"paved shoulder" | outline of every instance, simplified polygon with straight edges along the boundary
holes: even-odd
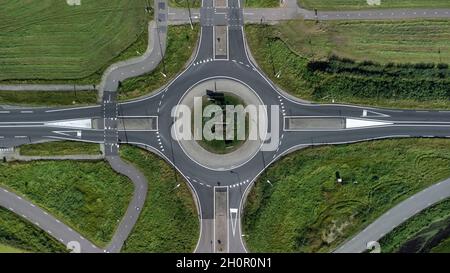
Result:
[[[351,239],[335,250],[335,253],[359,253],[365,251],[367,248],[367,243],[380,240],[385,235],[404,222],[423,210],[439,202],[446,198],[450,197],[450,178],[427,188],[416,194],[392,208],[380,217],[361,232]]]

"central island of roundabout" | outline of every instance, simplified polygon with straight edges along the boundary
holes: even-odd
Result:
[[[193,161],[205,168],[217,171],[231,170],[243,165],[252,159],[259,151],[265,138],[265,131],[259,133],[261,121],[267,121],[267,112],[260,97],[246,84],[235,79],[218,77],[206,79],[196,83],[186,91],[172,112],[175,119],[171,132],[173,139],[177,141],[185,154]]]

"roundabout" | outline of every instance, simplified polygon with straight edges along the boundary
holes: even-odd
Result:
[[[174,124],[172,128],[172,136],[180,145],[183,151],[191,160],[204,167],[213,170],[221,171],[233,169],[244,164],[253,158],[261,148],[265,134],[258,134],[258,119],[267,120],[267,113],[258,94],[247,85],[235,79],[217,77],[204,80],[197,83],[187,90],[172,113]],[[208,129],[215,139],[208,138]],[[216,110],[213,114],[211,110]]]

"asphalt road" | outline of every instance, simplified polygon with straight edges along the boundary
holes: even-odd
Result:
[[[245,22],[250,23],[267,23],[293,19],[322,20],[371,20],[394,19],[432,18],[450,18],[450,9],[377,9],[350,11],[324,11],[318,10],[317,15],[314,11],[298,7],[296,0],[285,0],[283,6],[276,8],[245,8],[243,12]],[[170,8],[168,15],[171,24],[184,24],[190,22],[188,9],[178,8]],[[200,19],[200,9],[191,9],[191,20],[197,23]]]
[[[118,104],[114,97],[119,82],[126,78],[142,74],[146,69],[137,70],[143,67],[143,63],[135,63],[111,70],[105,77],[101,106],[67,109],[8,109],[0,113],[0,147],[9,147],[51,139],[64,139],[87,142],[104,143],[107,156],[113,164],[119,164],[116,168],[126,170],[126,166],[113,159],[117,156],[118,145],[126,143],[142,146],[158,154],[171,164],[185,177],[196,197],[201,223],[201,233],[196,252],[212,252],[215,248],[214,211],[214,186],[228,187],[228,207],[229,211],[228,232],[228,246],[230,252],[247,252],[243,241],[240,221],[245,194],[261,172],[280,157],[299,148],[315,145],[349,143],[367,140],[386,138],[429,137],[450,137],[450,111],[421,111],[388,109],[332,104],[314,104],[301,102],[279,90],[263,74],[252,61],[247,50],[243,29],[244,12],[237,0],[229,0],[229,8],[213,8],[211,0],[204,0],[203,6],[199,11],[201,28],[200,43],[194,59],[184,72],[175,79],[165,88],[150,96]],[[171,137],[171,127],[174,121],[171,111],[191,87],[201,81],[214,78],[226,78],[240,81],[252,89],[269,108],[274,107],[274,112],[268,111],[267,116],[275,122],[268,127],[273,137],[267,142],[272,142],[274,148],[265,151],[261,150],[246,162],[229,170],[214,170],[196,163]],[[287,118],[298,117],[339,118],[346,124],[345,128],[327,129],[287,130],[284,123]],[[137,178],[138,172],[132,175],[136,184],[135,195],[115,240],[111,246],[111,250],[118,250],[126,237],[139,214],[138,210],[132,210],[145,198]],[[158,131],[121,131],[117,129],[117,119],[119,117],[154,116],[158,118]],[[228,49],[226,58],[215,59],[214,48],[214,26],[224,24],[228,26]],[[93,128],[60,125],[69,123],[54,122],[81,119],[100,120],[101,127]],[[161,31],[165,32],[167,21],[157,12]],[[161,8],[161,12],[167,13],[166,7],[158,2],[154,5]],[[432,195],[429,203],[441,197]],[[36,218],[37,220],[52,221],[47,219]],[[10,206],[15,207],[15,202],[10,202]]]

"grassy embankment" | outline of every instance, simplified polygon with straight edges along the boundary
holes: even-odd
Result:
[[[450,200],[445,200],[423,211],[396,228],[379,241],[380,243],[382,252],[407,252],[411,253],[422,252],[426,253],[431,252],[435,252],[450,253]]]
[[[47,234],[27,221],[21,218],[15,214],[5,209],[0,207],[0,253],[23,252],[65,252],[65,247]]]
[[[168,37],[166,53],[164,57],[164,62],[161,62],[157,68],[148,74],[126,80],[121,84],[118,95],[120,100],[126,100],[145,95],[163,86],[173,79],[176,75],[182,71],[195,49],[199,34],[199,26],[194,24],[194,29],[191,29],[190,25],[180,25],[178,26],[170,26],[168,30]]]
[[[26,156],[51,156],[74,155],[97,155],[101,153],[99,144],[79,142],[69,141],[60,141],[56,142],[51,142],[36,144],[29,144],[20,146],[20,154]]]
[[[450,177],[449,141],[441,139],[404,139],[376,141],[349,145],[326,146],[298,151],[283,158],[268,169],[256,183],[249,196],[244,215],[244,231],[247,244],[252,252],[324,252],[331,251],[338,245],[358,232],[397,203],[432,184]],[[336,183],[336,171],[343,179],[343,185]],[[265,181],[272,181],[273,187]]]
[[[285,90],[300,98],[322,102],[350,103],[403,108],[431,108],[450,109],[450,70],[447,65],[450,61],[450,47],[447,42],[450,37],[450,20],[414,20],[412,21],[387,21],[351,22],[343,21],[315,23],[311,21],[291,21],[272,26],[248,25],[246,29],[247,38],[254,57],[260,66],[271,79]],[[403,62],[414,62],[408,65]]]
[[[105,246],[110,240],[121,218],[125,212],[132,195],[132,185],[128,179],[115,173],[106,162],[46,161],[34,161],[27,163],[10,162],[0,164],[0,185],[9,189],[23,196],[75,229],[88,239],[100,246]]]
[[[123,252],[192,252],[197,242],[199,234],[199,224],[196,207],[189,189],[182,177],[178,176],[176,181],[173,169],[161,159],[154,155],[144,150],[135,147],[127,146],[122,146],[120,151],[121,157],[130,162],[141,170],[147,178],[149,184],[149,188],[146,202],[139,219],[131,234],[124,244]],[[180,184],[179,188],[176,184]]]

